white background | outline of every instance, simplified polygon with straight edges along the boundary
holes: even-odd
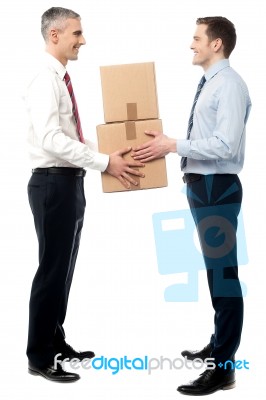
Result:
[[[37,243],[26,191],[31,167],[28,162],[21,88],[25,76],[43,51],[44,46],[40,31],[40,15],[53,5],[70,8],[80,13],[87,44],[81,49],[78,62],[69,63],[68,69],[71,75],[86,137],[96,142],[96,125],[104,123],[101,93],[99,65],[155,61],[160,114],[165,133],[172,137],[183,138],[194,92],[203,70],[191,65],[192,52],[189,48],[195,28],[196,17],[224,15],[235,23],[238,36],[237,46],[231,58],[231,64],[245,79],[249,87],[253,105],[247,131],[247,147],[245,167],[240,176],[244,189],[243,211],[249,258],[248,265],[240,267],[240,277],[247,285],[248,293],[245,299],[245,321],[241,345],[237,354],[237,359],[250,361],[250,370],[240,370],[237,374],[237,388],[231,391],[214,393],[213,397],[218,398],[261,398],[264,374],[265,302],[263,295],[265,290],[263,269],[265,265],[263,233],[265,218],[262,190],[264,185],[264,146],[265,84],[265,18],[262,10],[263,0],[214,2],[210,0],[133,0],[48,1],[10,0],[1,7],[1,148],[1,244],[0,263],[1,271],[0,304],[1,308],[0,393],[2,399],[71,399],[77,397],[87,399],[174,399],[180,396],[176,391],[177,386],[197,377],[200,371],[190,370],[158,370],[149,375],[142,371],[122,371],[115,376],[109,371],[80,370],[81,380],[73,385],[59,385],[28,375],[25,351],[27,338],[28,303],[31,284],[37,265]],[[88,171],[85,181],[87,202],[86,218],[65,326],[68,341],[79,350],[89,349],[107,357],[159,357],[178,358],[183,348],[201,348],[208,342],[213,326],[213,316],[204,271],[199,271],[199,302],[166,303],[164,299],[164,288],[179,281],[178,274],[162,276],[158,271],[152,225],[152,213],[187,209],[179,167],[179,157],[170,154],[167,158],[168,188],[113,194],[102,194],[100,175],[97,171]]]

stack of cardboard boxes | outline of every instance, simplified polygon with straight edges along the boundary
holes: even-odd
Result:
[[[142,63],[108,66],[100,67],[103,100],[104,116],[105,124],[97,126],[98,147],[100,152],[110,154],[115,151],[129,146],[133,148],[152,139],[144,133],[145,130],[162,131],[162,122],[159,117],[154,63],[150,62],[148,63]],[[165,157],[146,163],[144,168],[145,178],[138,178],[139,182],[138,186],[131,185],[133,190],[155,188],[167,186],[167,178]],[[126,190],[118,180],[104,172],[102,175],[102,184],[103,192],[114,192]],[[131,157],[130,152],[123,157],[129,160]]]

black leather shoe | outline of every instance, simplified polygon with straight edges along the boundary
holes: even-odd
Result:
[[[55,369],[53,365],[50,365],[45,368],[38,368],[29,362],[28,367],[28,371],[31,375],[35,375],[42,376],[42,377],[51,381],[63,383],[74,382],[80,379],[80,377],[78,374],[74,373],[67,372],[62,368],[60,364],[57,364],[57,368]]]
[[[65,342],[64,342],[55,348],[56,355],[57,354],[61,353],[61,355],[56,357],[57,360],[62,361],[66,359],[69,359],[66,361],[70,361],[72,359],[79,359],[77,360],[81,361],[84,359],[90,359],[94,357],[95,357],[95,353],[91,351],[87,351],[79,352],[74,350],[70,345]]]
[[[187,358],[187,359],[192,361],[196,359],[197,358],[201,359],[203,362],[205,358],[210,358],[211,356],[212,349],[211,344],[209,344],[202,349],[203,350],[197,351],[199,350],[194,351],[186,350],[182,351],[181,354],[182,356]]]
[[[230,373],[224,374],[216,368],[212,370],[206,370],[200,375],[198,379],[190,382],[188,384],[179,386],[177,389],[180,393],[187,395],[207,395],[215,392],[218,390],[226,390],[231,389],[235,387],[235,375],[234,371],[228,372]]]

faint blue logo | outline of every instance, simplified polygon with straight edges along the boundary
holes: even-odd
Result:
[[[231,221],[228,212],[228,207],[232,207],[232,204],[218,207],[202,207],[197,211],[198,227],[203,233],[205,240],[200,245],[194,220],[189,209],[163,212],[153,214],[153,225],[158,267],[159,273],[163,275],[180,274],[175,276],[178,281],[181,275],[184,282],[166,287],[164,297],[167,302],[192,302],[198,300],[198,273],[200,269],[205,269],[204,258],[207,265],[210,260],[212,264],[215,258],[215,271],[216,281],[219,282],[216,289],[216,296],[222,295],[226,284],[227,296],[238,296],[234,293],[235,287],[234,282],[229,279],[224,279],[223,272],[223,267],[235,266],[236,242],[235,237],[236,221]],[[237,251],[238,265],[244,265],[248,263],[248,259],[242,211],[239,212],[237,224]],[[243,296],[246,295],[246,286],[241,282]],[[238,203],[234,206],[239,207]]]
[[[245,360],[238,360],[236,361],[228,360],[223,363],[220,362],[218,365],[219,368],[226,370],[233,370],[238,369],[236,370],[245,369],[250,369],[249,367],[249,363],[248,361],[244,359]]]

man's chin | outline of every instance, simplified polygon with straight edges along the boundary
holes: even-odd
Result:
[[[78,55],[74,55],[68,58],[69,61],[73,61],[78,60]]]
[[[193,60],[192,63],[192,65],[199,66],[201,65],[201,63],[195,60]]]

